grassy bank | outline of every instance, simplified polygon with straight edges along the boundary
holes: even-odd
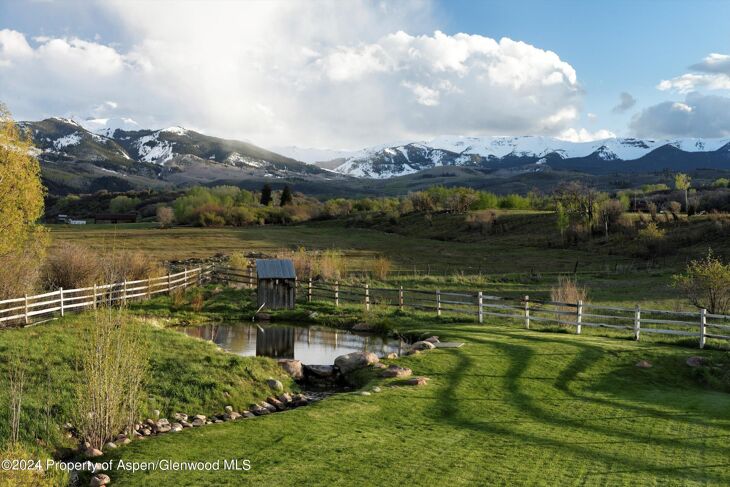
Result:
[[[160,459],[210,461],[235,458],[251,460],[251,472],[112,472],[115,485],[351,485],[355,483],[370,485],[504,484],[519,485],[726,485],[729,481],[727,436],[730,432],[730,397],[684,364],[685,359],[699,351],[650,343],[524,330],[494,320],[485,326],[454,322],[418,324],[416,319],[401,322],[403,329],[438,333],[443,339],[465,341],[464,348],[434,351],[396,361],[431,379],[430,385],[417,388],[391,387],[375,378],[367,387],[379,384],[383,390],[368,397],[343,393],[311,407],[137,443],[113,452],[112,458],[141,461]],[[728,361],[726,353],[707,351],[700,354],[716,362]],[[639,360],[649,360],[654,366],[648,370],[634,367]]]

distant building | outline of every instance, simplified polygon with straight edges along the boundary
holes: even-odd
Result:
[[[294,266],[292,260],[280,259],[256,259],[256,269],[258,281],[257,294],[257,301],[259,307],[263,306],[269,309],[292,309],[295,307],[296,293],[296,275]]]
[[[73,225],[84,225],[88,222],[85,220],[80,220],[70,219],[71,218],[67,219],[67,223]]]
[[[137,220],[137,214],[135,213],[124,214],[116,213],[101,213],[94,216],[95,223],[101,223],[106,222],[114,224],[121,223],[135,223]]]

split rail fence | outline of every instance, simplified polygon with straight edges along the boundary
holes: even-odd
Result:
[[[69,312],[93,309],[100,305],[126,305],[129,301],[149,298],[154,295],[201,284],[209,280],[214,270],[213,266],[201,266],[162,276],[139,280],[133,280],[74,289],[59,289],[55,291],[0,301],[0,326],[7,324],[31,324],[33,319],[58,313],[62,316]]]

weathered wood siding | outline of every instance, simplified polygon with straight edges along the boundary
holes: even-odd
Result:
[[[294,309],[296,300],[296,279],[259,279],[257,291],[257,301],[259,307],[263,305],[269,309]]]

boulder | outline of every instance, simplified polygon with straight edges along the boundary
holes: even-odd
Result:
[[[228,421],[232,421],[237,419],[241,417],[241,414],[237,412],[233,411],[229,413],[228,413],[224,416],[224,420]]]
[[[353,352],[337,357],[335,360],[334,364],[341,373],[346,374],[366,367],[379,362],[378,358],[374,353],[368,352]]]
[[[285,404],[274,397],[269,397],[265,400],[270,404],[272,405],[279,411],[283,411],[287,408]]]
[[[372,388],[372,392],[377,393],[381,392],[382,389],[378,386],[376,386]]]
[[[226,407],[224,408],[226,413],[230,413],[233,412],[233,407],[229,405],[228,406],[224,406]]]
[[[116,449],[117,447],[117,445],[113,442],[108,442],[104,445],[104,449],[107,450],[112,449]]]
[[[439,343],[439,337],[437,336],[432,336],[428,338],[426,338],[422,341],[425,341],[434,344]]]
[[[191,424],[194,427],[199,427],[205,425],[206,423],[205,419],[202,419],[196,416],[193,420]]]
[[[379,363],[372,364],[373,369],[374,368],[383,369],[387,368],[387,365],[381,362],[377,362]]]
[[[173,416],[174,419],[179,422],[188,420],[188,415],[183,413],[178,413],[180,412],[176,413]]]
[[[370,396],[371,394],[371,392],[367,391],[361,391],[360,390],[359,395],[364,396]]]
[[[691,356],[686,360],[686,364],[691,367],[695,368],[704,365],[705,361],[705,357],[695,356]]]
[[[304,365],[303,368],[305,375],[310,376],[321,379],[329,379],[335,377],[335,370],[333,366],[329,365]]]
[[[183,427],[181,423],[177,422],[171,424],[171,432],[178,432],[183,430]]]
[[[269,414],[270,412],[269,410],[258,405],[252,405],[250,409],[252,413],[256,416],[259,416]]]
[[[273,405],[265,401],[264,401],[260,403],[260,406],[266,409],[270,412],[277,412],[277,408]]]
[[[384,357],[387,359],[393,360],[398,358],[398,354],[395,352],[390,352]]]
[[[154,430],[158,433],[166,433],[170,431],[171,430],[171,426],[169,422],[166,418],[160,418],[155,424]]]
[[[425,377],[415,377],[395,382],[391,385],[404,386],[420,386],[427,385],[429,378]]]
[[[160,417],[160,411],[158,410],[153,410],[153,414],[156,419]]]
[[[191,422],[186,421],[180,421],[180,425],[181,424],[183,428],[190,428],[194,426],[190,423]]]
[[[384,378],[406,378],[412,376],[412,371],[410,368],[397,366],[398,365],[391,365],[379,375]]]
[[[267,385],[273,390],[278,392],[282,392],[284,388],[282,383],[278,380],[271,378],[270,377],[267,381]]]
[[[125,437],[125,438],[122,439],[117,441],[117,444],[123,445],[127,445],[127,444],[131,443],[131,441],[130,439]]]
[[[256,416],[255,414],[249,411],[244,410],[244,411],[241,412],[241,415],[245,418],[252,418]]]
[[[145,436],[149,436],[152,434],[152,430],[149,428],[143,428],[141,431],[142,435]]]
[[[291,402],[292,402],[292,396],[288,393],[282,393],[278,398],[282,403],[287,404]]]
[[[645,360],[641,360],[634,365],[639,368],[650,368],[653,366],[652,365],[649,361]]]
[[[102,473],[100,473],[93,476],[90,481],[90,487],[102,487],[110,484],[111,480],[109,476]]]
[[[91,448],[86,449],[85,453],[84,453],[87,458],[94,458],[99,457],[103,455],[102,451],[96,448],[93,448],[89,447]]]
[[[299,360],[287,359],[283,359],[278,362],[281,367],[295,380],[300,380],[304,378],[304,374],[302,362]]]
[[[435,345],[433,343],[426,341],[418,341],[411,345],[411,350],[417,351],[430,350],[435,348]]]

